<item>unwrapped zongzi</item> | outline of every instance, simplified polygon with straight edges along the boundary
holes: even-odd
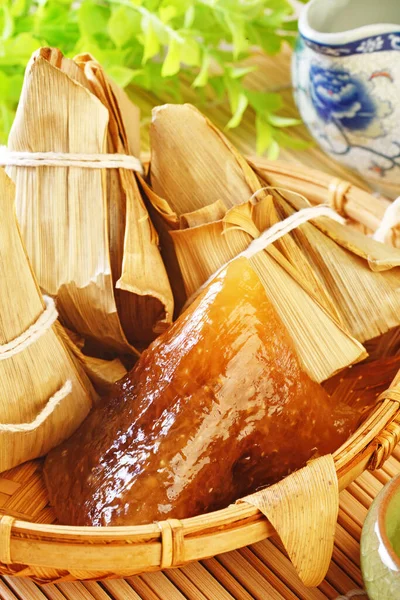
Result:
[[[49,454],[45,466],[45,477],[52,504],[61,523],[79,525],[119,525],[147,523],[169,517],[184,518],[220,508],[262,486],[276,481],[303,465],[314,456],[332,452],[347,438],[357,425],[358,413],[340,404],[333,405],[323,388],[311,380],[301,367],[291,339],[268,298],[259,279],[245,258],[234,261],[216,277],[180,318],[143,353],[134,370],[118,383],[102,407],[96,408],[79,430],[71,439]]]

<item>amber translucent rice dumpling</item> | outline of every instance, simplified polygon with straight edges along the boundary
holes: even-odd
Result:
[[[306,463],[311,457],[331,452],[345,440],[357,425],[357,414],[344,406],[334,406],[326,392],[305,373],[296,354],[292,340],[268,298],[258,277],[246,259],[240,258],[232,262],[216,277],[178,320],[144,352],[136,366],[114,389],[102,407],[96,408],[73,437],[50,454],[45,465],[45,476],[52,504],[61,523],[79,525],[111,525],[142,524],[169,517],[184,518],[220,508],[261,486],[275,482]]]

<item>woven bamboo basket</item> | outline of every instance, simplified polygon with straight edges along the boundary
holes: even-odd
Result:
[[[0,475],[0,566],[0,573],[31,578],[41,583],[131,576],[138,573],[174,567],[258,542],[277,533],[268,519],[255,507],[245,502],[229,506],[223,510],[179,521],[173,519],[143,526],[98,528],[61,526],[54,523],[55,519],[48,500],[41,474],[42,460],[27,463]],[[377,228],[389,203],[345,182],[320,172],[281,162],[253,159],[253,163],[271,185],[283,187],[306,194],[312,203],[329,203],[340,213],[349,219],[349,224],[370,232]],[[400,372],[389,389],[380,396],[373,412],[356,432],[333,456],[339,490],[344,489],[365,470],[379,468],[390,455],[400,438]]]

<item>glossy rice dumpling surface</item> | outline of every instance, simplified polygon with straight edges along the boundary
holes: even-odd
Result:
[[[313,456],[331,452],[343,442],[355,427],[356,416],[345,407],[333,407],[326,392],[304,372],[299,362],[289,335],[266,296],[258,277],[244,258],[234,261],[214,280],[172,327],[153,343],[144,353],[133,370],[117,384],[102,406],[95,409],[72,438],[50,453],[45,464],[45,477],[51,500],[60,523],[79,525],[113,525],[142,524],[171,517],[185,518],[223,507],[262,486],[275,482],[303,465]]]

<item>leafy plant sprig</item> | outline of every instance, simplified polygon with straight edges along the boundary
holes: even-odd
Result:
[[[257,151],[273,157],[279,153],[279,144],[285,144],[288,137],[280,128],[298,124],[297,120],[276,115],[282,105],[280,94],[256,92],[247,88],[245,76],[256,67],[243,66],[243,59],[248,58],[254,45],[271,54],[277,54],[284,39],[292,43],[297,23],[289,0],[81,0],[0,0],[0,139],[4,142],[11,125],[22,85],[24,69],[33,51],[44,45],[59,47],[68,56],[83,52],[90,52],[101,62],[111,77],[124,88],[132,84],[151,90],[156,94],[165,96],[165,89],[176,101],[180,99],[179,71],[184,71],[200,97],[202,88],[209,90],[219,99],[228,98],[232,115],[226,127],[233,128],[238,126],[246,110],[250,107],[256,112]]]

